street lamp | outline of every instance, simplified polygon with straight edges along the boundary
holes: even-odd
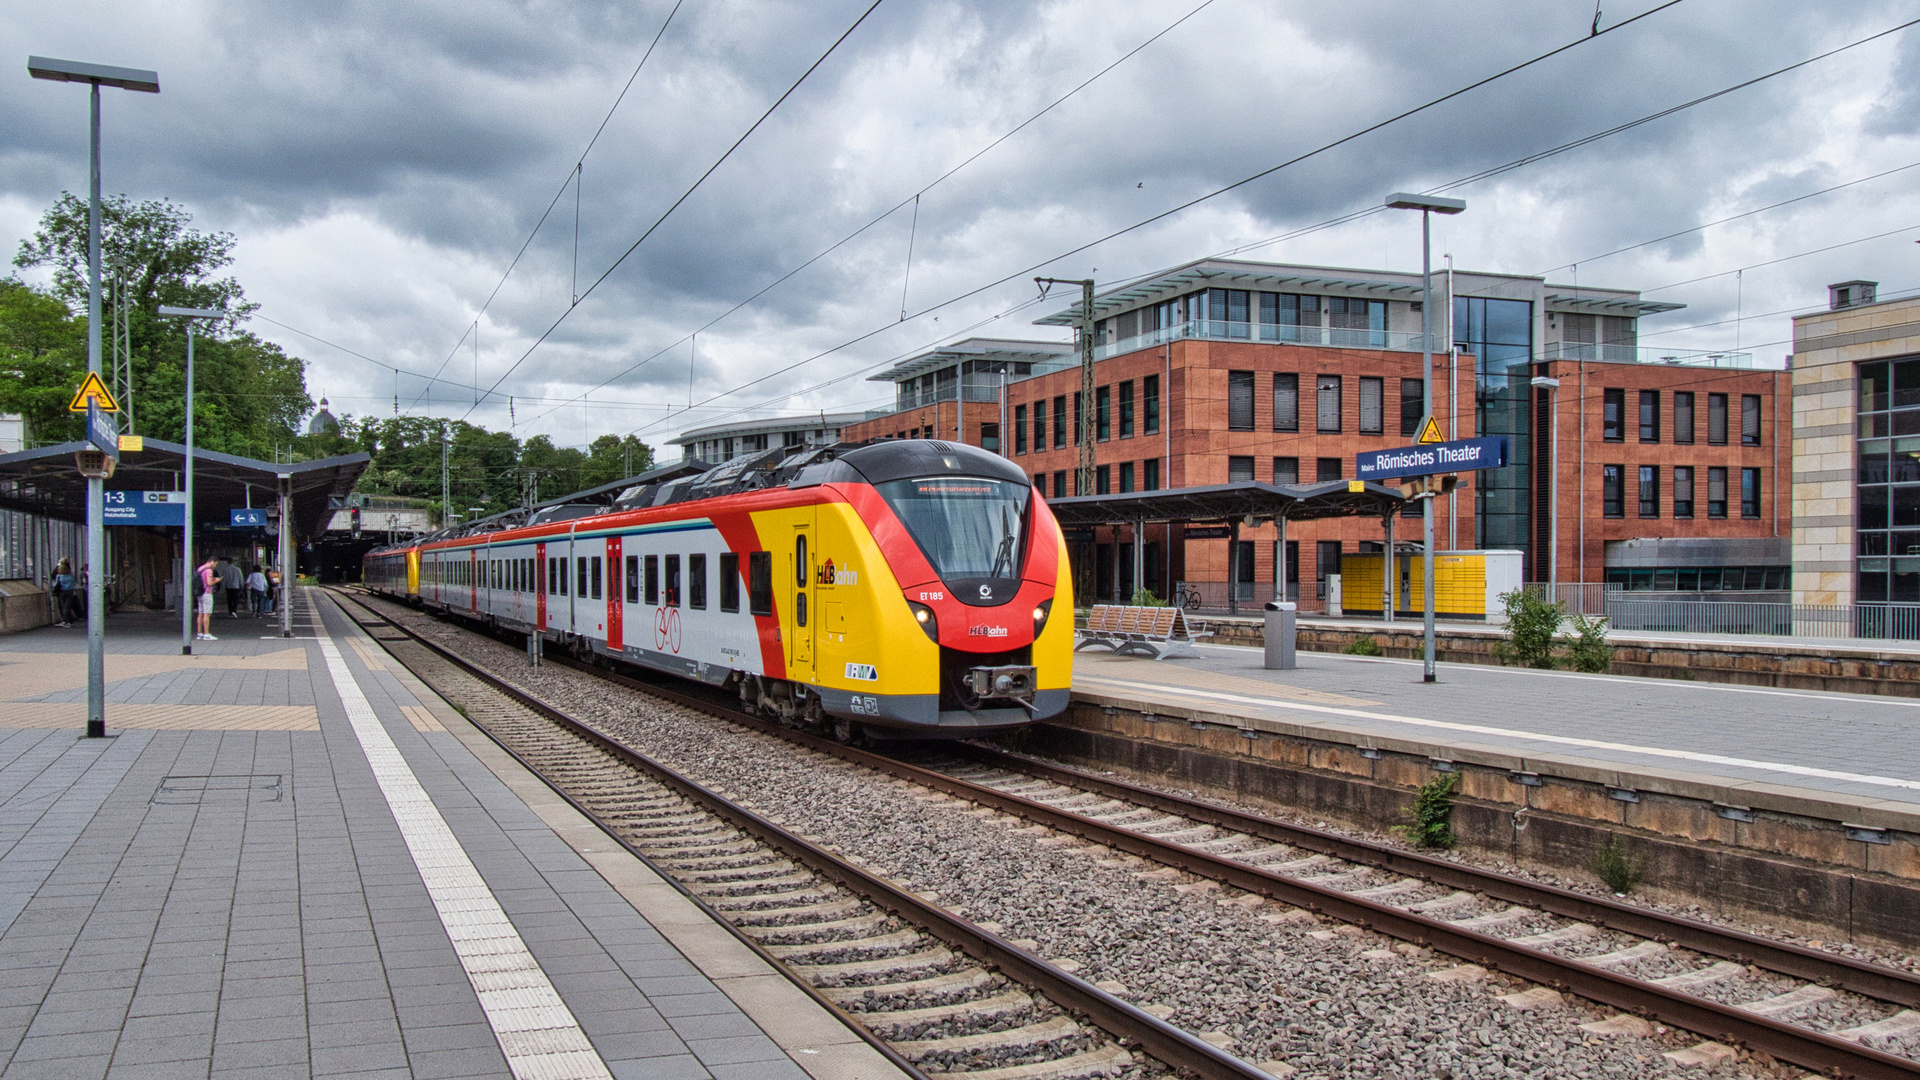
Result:
[[[1529,381],[1533,387],[1547,389],[1549,396],[1549,422],[1550,436],[1548,484],[1550,531],[1548,568],[1548,603],[1557,603],[1558,508],[1556,475],[1558,462],[1557,453],[1557,393],[1560,383],[1559,379],[1543,376],[1535,376]]]
[[[1430,219],[1433,213],[1452,215],[1462,212],[1467,206],[1463,200],[1401,192],[1388,195],[1385,205],[1389,208],[1419,210],[1422,214],[1423,270],[1422,334],[1423,342],[1423,431],[1434,414],[1433,369],[1433,301],[1431,265]],[[1425,586],[1423,592],[1424,647],[1423,652],[1423,682],[1436,682],[1434,574],[1434,535],[1433,498],[1421,499],[1423,523],[1423,567]],[[1385,567],[1392,573],[1393,557],[1389,551]]]
[[[43,80],[86,83],[90,86],[90,145],[88,269],[89,277],[88,322],[88,370],[96,378],[101,371],[100,252],[100,89],[103,85],[150,93],[160,92],[156,72],[32,56],[28,58],[29,75]],[[104,699],[104,602],[105,554],[103,512],[103,479],[89,476],[87,503],[87,553],[88,657],[86,737],[105,737]]]
[[[185,320],[187,343],[185,378],[185,443],[184,474],[185,504],[183,519],[181,618],[181,655],[192,655],[193,613],[191,609],[194,600],[192,576],[196,571],[193,556],[194,472],[194,388],[195,384],[194,339],[195,319],[223,319],[226,313],[218,309],[187,308],[163,305],[157,310],[161,316],[179,317]]]

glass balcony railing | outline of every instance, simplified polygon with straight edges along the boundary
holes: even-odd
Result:
[[[1615,344],[1568,342],[1550,342],[1543,348],[1542,359],[1616,363],[1627,363],[1736,369],[1780,370],[1785,368],[1784,357],[1756,357],[1752,352],[1694,350]]]
[[[1252,341],[1256,342],[1407,351],[1421,351],[1424,335],[1372,329],[1354,329],[1325,326],[1196,320],[1152,331],[1095,347],[1095,358],[1101,359],[1154,347],[1176,340]]]

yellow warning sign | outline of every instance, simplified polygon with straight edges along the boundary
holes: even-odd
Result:
[[[1423,419],[1416,443],[1423,444],[1439,443],[1446,441],[1434,417],[1430,415]]]
[[[118,437],[118,449],[122,452],[144,452],[144,438],[140,436],[123,434]]]
[[[1349,493],[1364,493],[1365,489],[1365,481],[1355,479],[1347,481],[1347,489]]]
[[[72,398],[68,407],[71,412],[86,412],[90,400],[96,402],[100,410],[108,412],[118,412],[117,403],[97,373],[89,373]]]

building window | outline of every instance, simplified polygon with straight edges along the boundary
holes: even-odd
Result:
[[[1609,388],[1603,390],[1603,412],[1602,425],[1604,441],[1615,442],[1624,442],[1624,389]]]
[[[1067,437],[1066,406],[1066,399],[1063,395],[1053,397],[1053,446],[1057,449],[1065,446]]]
[[[1143,379],[1142,390],[1143,404],[1145,412],[1144,429],[1145,434],[1154,434],[1160,430],[1160,376],[1152,375]]]
[[[1342,388],[1340,375],[1319,375],[1316,379],[1317,417],[1317,431],[1321,433],[1340,433],[1341,427]]]
[[[1728,440],[1728,396],[1723,393],[1709,393],[1708,398],[1708,445],[1726,445]]]
[[[1657,466],[1643,466],[1638,468],[1638,516],[1642,518],[1658,518],[1660,514],[1659,470]]]
[[[726,552],[719,555],[719,607],[722,612],[737,613],[740,609],[740,584],[739,557],[737,553]]]
[[[1404,437],[1415,437],[1419,432],[1420,422],[1425,414],[1425,379],[1402,378],[1400,382],[1400,435]]]
[[[1228,371],[1228,430],[1241,431],[1254,431],[1254,373],[1250,371]]]
[[[1111,413],[1111,386],[1102,386],[1095,389],[1095,433],[1097,441],[1110,441],[1112,436]]]
[[[1341,573],[1341,541],[1316,541],[1316,595],[1323,600],[1327,594],[1327,581],[1330,576]]]
[[[1708,518],[1713,519],[1724,519],[1728,516],[1727,497],[1727,469],[1723,467],[1708,467]]]
[[[1058,470],[1053,473],[1053,498],[1058,499],[1066,497],[1066,471]]]
[[[1160,489],[1160,462],[1158,458],[1146,460],[1142,462],[1143,469],[1142,490],[1151,491]]]
[[[1119,493],[1132,493],[1135,489],[1135,466],[1133,462],[1127,462],[1119,464]]]
[[[1757,468],[1741,468],[1741,503],[1742,517],[1748,519],[1758,519],[1761,515],[1761,470]]]
[[[1603,480],[1602,487],[1604,516],[1608,518],[1624,518],[1624,466],[1615,464],[1603,465]]]
[[[1083,392],[1075,391],[1072,395],[1072,445],[1077,446],[1081,445],[1084,437],[1083,433],[1085,420],[1083,415],[1084,411]]]
[[[1363,376],[1359,380],[1359,429],[1361,434],[1379,435],[1384,433],[1384,378]]]
[[[1253,482],[1255,478],[1254,473],[1254,459],[1250,456],[1230,456],[1228,460],[1229,469],[1228,476],[1228,483]]]
[[[1678,444],[1693,444],[1695,440],[1695,394],[1691,391],[1675,391],[1674,396],[1674,410],[1673,441]]]
[[[1638,394],[1639,410],[1639,442],[1644,443],[1658,443],[1660,439],[1659,408],[1659,391],[1643,390]]]
[[[1274,457],[1273,462],[1273,483],[1277,486],[1297,485],[1299,481],[1299,459],[1295,457]]]
[[[707,608],[707,558],[705,554],[690,554],[687,558],[687,586],[688,608],[700,610]]]
[[[749,610],[752,615],[773,616],[773,578],[772,553],[767,551],[748,552],[748,574]]]
[[[1273,430],[1277,432],[1297,432],[1299,428],[1298,374],[1277,372],[1273,377]]]
[[[1014,414],[1014,428],[1015,444],[1014,451],[1016,455],[1025,455],[1028,445],[1027,406],[1023,404],[1015,407]]]
[[[1034,453],[1039,453],[1047,450],[1047,438],[1046,403],[1044,399],[1034,403],[1032,421],[1032,445]]]
[[[1762,399],[1760,395],[1742,395],[1742,418],[1741,425],[1743,446],[1761,446],[1761,417]]]
[[[1673,470],[1673,517],[1680,519],[1690,519],[1694,517],[1694,467],[1676,466]]]
[[[1102,465],[1097,467],[1095,475],[1096,489],[1096,494],[1105,495],[1112,493],[1111,482],[1111,467],[1107,465]]]
[[[1128,380],[1120,383],[1118,388],[1119,406],[1119,434],[1122,439],[1130,438],[1134,435],[1135,419],[1134,382]]]
[[[644,559],[644,602],[648,605],[659,605],[660,568],[658,555],[647,555]]]
[[[1334,481],[1343,479],[1343,468],[1344,458],[1336,457],[1321,457],[1316,459],[1316,482]]]
[[[1000,451],[1000,425],[996,423],[982,423],[980,434],[980,445],[982,449],[996,453]]]

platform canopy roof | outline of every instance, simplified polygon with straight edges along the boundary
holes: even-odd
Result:
[[[291,482],[295,536],[315,536],[326,529],[333,498],[347,496],[370,461],[370,454],[358,453],[296,463],[274,463],[195,448],[195,522],[223,519],[228,508],[274,505],[282,476]],[[0,456],[0,508],[76,522],[85,521],[86,482],[75,468],[74,453],[89,448],[85,442],[70,442]],[[146,436],[142,450],[122,452],[114,475],[104,483],[108,491],[180,490],[185,458],[185,446]]]
[[[1385,516],[1401,509],[1407,501],[1398,489],[1366,481],[1359,491],[1350,490],[1350,481],[1342,480],[1283,486],[1252,482],[1107,495],[1079,496],[1047,500],[1050,508],[1063,526],[1111,525],[1140,521],[1185,523],[1229,521],[1250,516],[1264,521],[1282,517],[1292,521],[1348,516]]]

